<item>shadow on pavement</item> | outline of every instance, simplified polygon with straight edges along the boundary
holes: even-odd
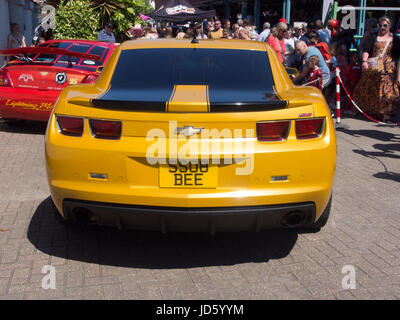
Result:
[[[376,149],[380,150],[386,154],[394,154],[394,152],[398,152],[400,155],[400,141],[399,139],[399,143],[385,144],[375,144],[372,146]]]
[[[356,130],[342,129],[341,132],[351,135],[355,137],[359,137],[364,136],[373,139],[375,139],[386,142],[400,142],[400,134],[397,135],[395,134],[383,131],[375,130]]]
[[[382,157],[397,159],[400,159],[400,154],[395,154],[392,152],[390,152],[390,149],[383,150],[381,149],[383,151],[370,151],[360,150],[354,149],[353,152],[369,158]]]
[[[124,267],[159,269],[230,265],[251,262],[265,262],[269,260],[282,258],[288,255],[296,243],[298,236],[297,232],[290,230],[276,230],[260,233],[222,233],[214,235],[199,233],[172,233],[164,235],[159,232],[125,231],[104,227],[68,228],[59,224],[56,220],[52,211],[50,197],[47,197],[37,208],[31,220],[28,231],[28,239],[36,248],[45,253],[54,256],[83,262]]]
[[[24,120],[18,120],[14,122],[9,123],[4,120],[0,118],[0,131],[4,132],[13,133],[33,134],[37,134],[44,135],[46,130],[47,124],[47,122],[32,121]]]
[[[373,175],[375,177],[381,179],[392,180],[396,182],[400,182],[400,174],[395,172],[388,171],[386,166],[379,158],[383,157],[395,159],[400,159],[400,143],[394,143],[392,144],[374,144],[373,147],[378,151],[370,151],[353,149],[353,152],[369,158],[374,158],[378,160],[383,166],[385,170],[384,172],[379,172]]]
[[[381,179],[392,180],[396,182],[400,182],[400,174],[394,172],[389,171],[385,172],[380,172],[373,175],[375,177]]]

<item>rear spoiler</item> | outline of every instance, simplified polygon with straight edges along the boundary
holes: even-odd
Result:
[[[10,49],[6,49],[0,50],[0,56],[15,56],[23,54],[23,55],[32,54],[47,54],[64,55],[69,57],[73,57],[82,58],[90,60],[101,60],[101,57],[98,55],[83,53],[70,51],[65,49],[56,48],[40,47],[24,47],[22,48]]]
[[[107,109],[111,109],[117,111],[127,111],[150,112],[167,112],[166,101],[144,101],[124,100],[106,99],[100,98],[102,99],[92,99],[90,104],[96,108]],[[209,112],[214,113],[241,112],[246,112],[269,111],[287,108],[288,102],[281,100],[275,101],[245,102],[215,102],[217,103],[210,102],[210,108]],[[88,106],[90,102],[77,100],[71,100],[68,102],[80,105]]]

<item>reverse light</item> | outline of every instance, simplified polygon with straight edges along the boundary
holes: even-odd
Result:
[[[122,127],[122,122],[120,121],[109,120],[95,119],[89,119],[89,123],[92,134],[95,138],[104,139],[118,139],[121,137]]]
[[[79,117],[73,117],[69,116],[57,115],[57,121],[59,129],[60,132],[65,135],[72,136],[82,136],[83,132],[84,124],[84,119]]]
[[[5,69],[1,69],[0,72],[0,86],[11,87],[13,86],[7,70]]]
[[[99,75],[95,74],[90,74],[86,76],[82,81],[82,83],[90,84],[95,82],[97,79]]]
[[[325,118],[314,118],[312,119],[306,119],[296,120],[295,123],[295,127],[296,135],[297,139],[311,139],[320,137],[324,128]]]
[[[286,121],[263,122],[258,122],[256,125],[257,137],[258,141],[282,141],[286,139],[288,135],[289,131],[290,124],[290,120],[284,120]]]

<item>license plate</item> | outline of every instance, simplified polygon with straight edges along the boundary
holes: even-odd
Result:
[[[205,164],[197,164],[189,163],[185,165],[181,164],[170,164],[163,166],[159,166],[159,186],[167,188],[217,188],[217,166],[213,165]]]

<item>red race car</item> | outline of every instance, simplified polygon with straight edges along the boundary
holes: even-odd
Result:
[[[85,40],[50,40],[36,47],[30,47],[0,50],[0,55],[17,57],[0,69],[0,117],[7,119],[24,119],[42,121],[48,121],[51,112],[62,89],[69,85],[84,83],[93,83],[99,75],[99,68],[105,64],[118,44],[114,43]]]

